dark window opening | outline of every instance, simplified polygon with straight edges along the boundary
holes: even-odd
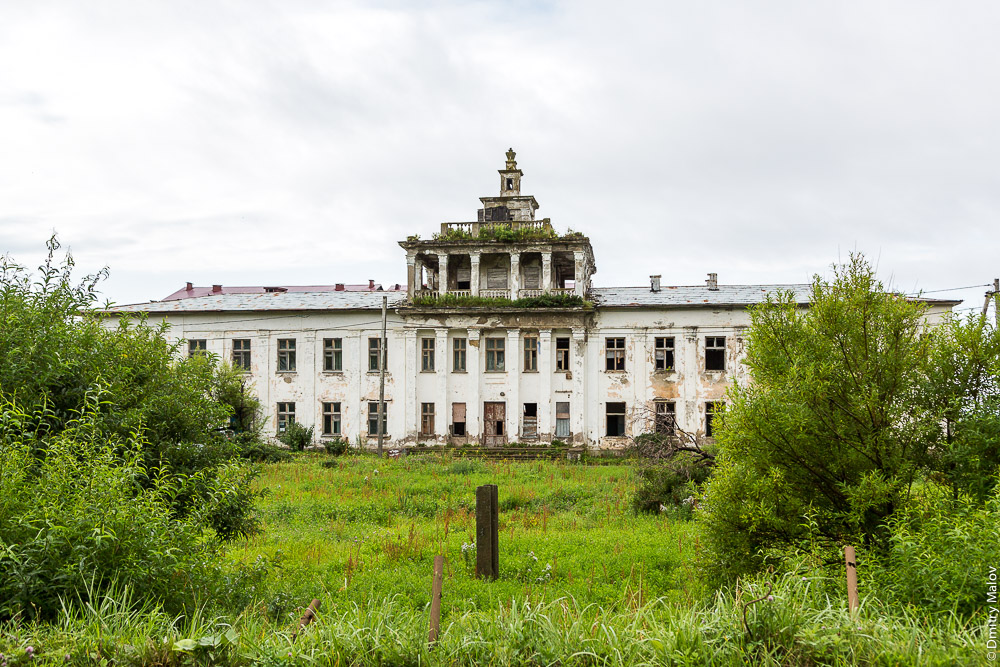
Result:
[[[421,428],[420,432],[421,436],[433,436],[435,432],[435,408],[434,403],[421,403]]]
[[[234,367],[240,370],[247,371],[251,370],[251,339],[234,339],[233,344],[233,349],[232,362]]]
[[[277,361],[278,365],[277,371],[281,372],[292,372],[296,370],[296,339],[278,339],[278,357]]]
[[[378,409],[379,405],[378,401],[370,401],[368,404],[368,436],[378,436]],[[382,427],[382,433],[384,436],[387,432],[387,404],[383,402]]]
[[[457,436],[466,436],[466,403],[452,403],[452,435]]]
[[[380,371],[382,363],[387,363],[387,354],[383,356],[381,348],[381,338],[375,337],[369,337],[369,371]]]
[[[606,371],[625,371],[625,338],[606,338]]]
[[[567,337],[560,337],[556,339],[556,371],[570,371],[570,339]]]
[[[342,338],[325,338],[324,342],[323,357],[324,371],[342,371]]]
[[[674,402],[660,401],[655,402],[655,432],[658,434],[665,434],[669,435],[675,433],[676,427],[676,407]]]
[[[705,368],[706,371],[725,371],[726,368],[725,363],[726,341],[726,337],[706,337]]]
[[[277,429],[278,433],[285,432],[289,424],[295,421],[295,402],[279,402],[277,405]]]
[[[705,405],[705,437],[714,437],[714,421],[716,413],[721,410],[721,404],[714,402],[707,402]]]
[[[466,362],[467,338],[455,338],[453,342],[453,372],[466,372]]]
[[[625,435],[625,402],[606,403],[606,436],[619,437]]]
[[[538,433],[537,430],[537,403],[526,403],[523,405],[522,428],[522,437],[532,439],[537,438]]]
[[[332,436],[337,436],[341,435],[341,402],[322,402],[323,418],[323,435]]]
[[[655,370],[666,371],[673,370],[674,366],[674,337],[656,337],[654,354],[655,362]]]
[[[421,338],[421,372],[433,372],[435,369],[435,339],[431,338]]]
[[[188,341],[189,347],[189,357],[193,357],[199,355],[203,355],[207,354],[207,339],[194,339]]]

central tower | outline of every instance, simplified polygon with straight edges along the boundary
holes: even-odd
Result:
[[[399,245],[407,251],[407,283],[409,304],[419,306],[484,307],[479,297],[494,299],[489,305],[500,308],[508,301],[557,294],[585,298],[590,286],[590,278],[596,270],[592,248],[588,238],[578,233],[557,234],[548,218],[536,220],[535,213],[540,206],[534,196],[521,194],[522,171],[517,165],[515,152],[512,148],[507,151],[504,168],[500,170],[500,196],[483,196],[476,222],[445,222],[429,241],[413,235]],[[566,307],[574,307],[572,301],[566,301]],[[450,299],[434,303],[447,295]]]

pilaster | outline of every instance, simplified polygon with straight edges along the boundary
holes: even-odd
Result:
[[[518,441],[520,434],[520,426],[522,411],[519,395],[519,390],[522,361],[522,351],[520,347],[520,330],[515,328],[507,330],[507,339],[505,355],[506,359],[505,366],[507,374],[507,436],[508,442]]]
[[[407,266],[407,295],[410,302],[414,297],[416,279],[415,264],[416,260],[415,256],[408,254],[406,258]]]
[[[404,335],[405,377],[405,399],[398,409],[404,410],[404,431],[403,438],[416,438],[418,434],[417,422],[418,416],[418,411],[416,391],[417,372],[418,366],[417,334],[416,330],[405,330]]]
[[[539,356],[538,365],[540,385],[539,390],[540,395],[538,409],[538,431],[540,435],[545,434],[551,439],[554,433],[553,425],[554,421],[553,414],[554,406],[552,400],[552,363],[553,353],[551,345],[552,335],[552,329],[540,329],[539,334]]]
[[[572,355],[571,366],[573,370],[571,407],[571,426],[574,442],[588,443],[589,439],[588,426],[585,421],[585,416],[588,412],[592,412],[587,405],[586,387],[587,359],[586,338],[584,329],[579,327],[572,330]]]
[[[542,253],[542,286],[544,293],[548,293],[551,291],[552,283],[552,251],[547,251]]]
[[[442,328],[435,331],[435,356],[436,394],[437,400],[435,406],[435,435],[442,439],[448,434],[448,425],[450,418],[450,406],[448,388],[449,371],[448,344],[448,328]]]
[[[469,329],[467,343],[466,366],[469,377],[470,394],[467,398],[466,406],[467,432],[470,438],[480,439],[483,433],[481,413],[482,409],[481,395],[482,375],[481,369],[482,357],[480,329]]]
[[[439,263],[438,286],[439,294],[443,296],[448,292],[448,262],[449,256],[446,254],[442,254],[438,256]]]
[[[584,274],[585,270],[585,257],[583,251],[574,251],[574,274],[575,288],[574,293],[578,296],[585,297],[585,288],[586,278]]]
[[[519,295],[520,283],[520,253],[516,252],[512,252],[510,255],[510,278],[509,282],[511,299],[517,299]]]
[[[471,275],[470,273],[470,288],[472,296],[479,296],[480,290],[480,252],[470,252]]]

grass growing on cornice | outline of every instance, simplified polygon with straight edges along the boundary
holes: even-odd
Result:
[[[567,294],[544,294],[539,296],[521,298],[514,300],[506,298],[474,296],[464,296],[449,294],[439,296],[418,296],[413,299],[412,305],[423,307],[450,308],[470,307],[491,308],[520,308],[524,309],[541,308],[592,308],[593,304],[577,295]]]

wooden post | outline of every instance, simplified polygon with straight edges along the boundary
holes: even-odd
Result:
[[[849,610],[854,613],[859,607],[859,601],[857,583],[857,576],[855,550],[852,546],[845,546],[844,551],[845,555],[847,586],[848,590]]]
[[[476,494],[476,537],[477,559],[476,573],[478,577],[492,579],[496,579],[499,574],[498,523],[498,486],[490,484],[477,487]]]
[[[441,598],[444,569],[444,557],[440,555],[434,557],[434,571],[432,583],[432,597],[430,611],[429,632],[428,641],[429,645],[433,645],[437,641],[440,627],[440,618]]]
[[[292,636],[291,641],[294,642],[301,630],[315,619],[315,614],[318,610],[320,606],[320,600],[316,599],[313,599],[300,618],[298,626]]]
[[[379,358],[379,370],[380,378],[379,401],[377,413],[378,455],[380,459],[383,455],[383,451],[385,407],[385,380],[387,353],[386,344],[387,300],[387,296],[383,296],[381,316],[382,314],[382,319]]]

